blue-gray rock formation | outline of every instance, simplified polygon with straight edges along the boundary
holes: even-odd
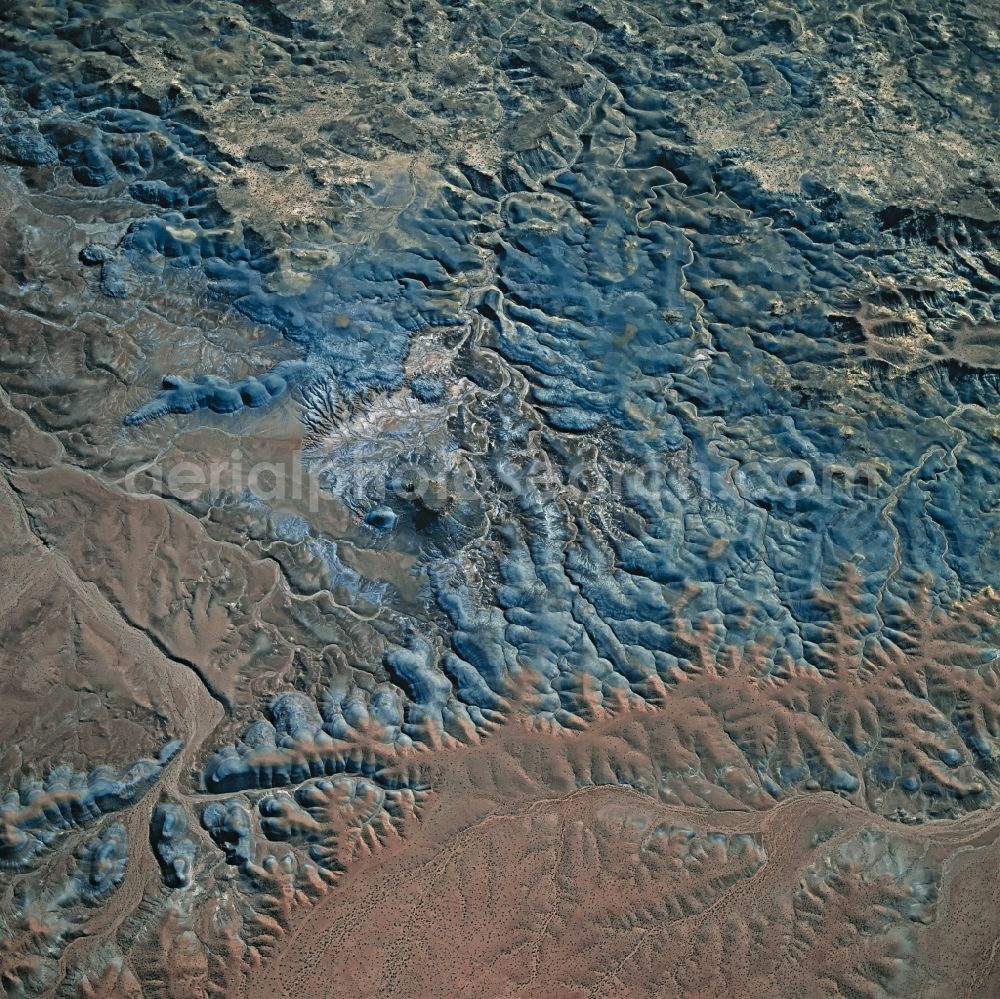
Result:
[[[136,425],[170,414],[188,414],[203,409],[220,414],[233,414],[246,408],[257,409],[265,406],[285,394],[291,386],[308,377],[311,368],[304,362],[284,361],[260,376],[250,376],[235,382],[229,382],[217,376],[200,374],[193,382],[177,376],[166,376],[163,380],[163,390],[153,399],[127,414],[124,421],[128,425]]]
[[[150,842],[162,872],[164,883],[170,888],[184,888],[191,884],[197,849],[194,841],[187,835],[188,825],[187,813],[181,805],[161,801],[154,809],[150,825]]]

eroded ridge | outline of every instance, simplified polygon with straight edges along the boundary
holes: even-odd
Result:
[[[309,367],[302,362],[286,361],[260,376],[251,376],[232,383],[213,375],[200,375],[193,382],[177,376],[166,376],[163,381],[163,391],[153,399],[126,415],[124,422],[133,426],[171,413],[184,414],[203,409],[222,414],[236,413],[247,407],[254,409],[265,406],[288,391],[289,385],[308,376]]]

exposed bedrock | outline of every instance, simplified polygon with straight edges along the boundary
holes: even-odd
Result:
[[[191,883],[196,855],[196,843],[186,834],[188,829],[187,812],[183,806],[169,802],[159,802],[153,812],[150,825],[150,842],[162,872],[164,883],[170,888],[185,888]]]
[[[153,399],[127,414],[124,421],[127,425],[136,425],[170,414],[188,414],[204,409],[221,414],[233,414],[246,408],[257,409],[266,406],[286,393],[289,388],[309,376],[311,367],[304,362],[284,361],[260,376],[249,376],[233,383],[212,375],[200,375],[192,382],[178,376],[166,376],[163,380],[163,390]]]
[[[92,824],[105,815],[125,809],[139,800],[156,782],[164,766],[180,748],[177,743],[169,743],[158,758],[140,760],[121,773],[108,766],[98,766],[88,774],[75,773],[66,767],[56,767],[45,779],[25,781],[18,789],[8,791],[0,801],[0,824],[3,830],[3,841],[0,847],[0,866],[17,869],[31,866],[34,859],[64,831]]]

